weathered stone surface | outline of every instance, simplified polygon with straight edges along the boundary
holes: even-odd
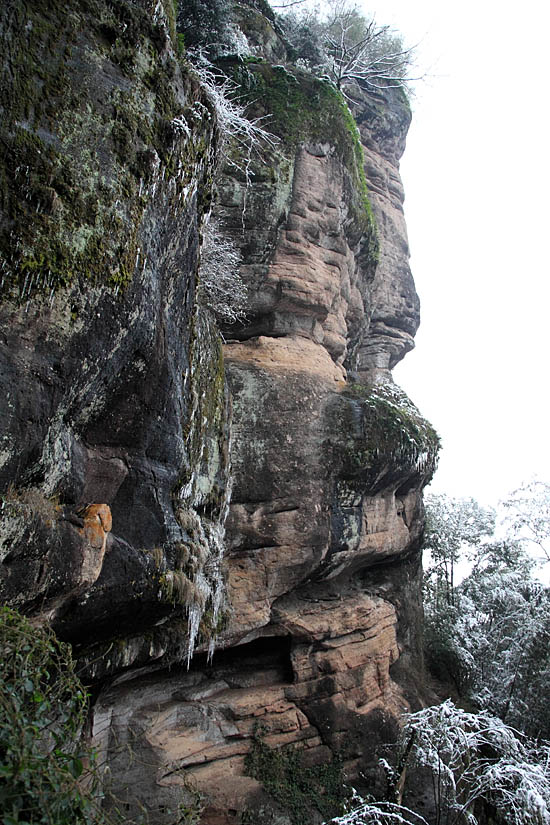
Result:
[[[326,144],[299,148],[294,165],[294,181],[285,224],[281,227],[270,264],[265,273],[250,263],[242,270],[250,291],[250,314],[256,321],[246,327],[246,335],[300,335],[323,345],[336,363],[343,363],[348,353],[348,341],[354,339],[365,320],[365,309],[358,281],[361,276],[345,227],[348,207],[345,202],[344,179],[345,169],[333,146]]]
[[[397,714],[406,703],[401,692],[390,679],[389,668],[398,656],[395,609],[387,602],[359,591],[311,589],[282,599],[274,612],[278,636],[265,638],[228,652],[217,654],[211,667],[159,674],[116,686],[103,693],[95,710],[96,742],[109,756],[112,768],[147,784],[140,799],[147,804],[172,805],[189,783],[206,794],[210,807],[205,822],[216,822],[226,808],[241,812],[254,798],[258,783],[243,775],[244,759],[258,723],[263,727],[265,742],[272,747],[299,743],[310,761],[325,761],[337,749],[351,764],[364,749],[361,738],[368,729],[355,717],[355,733],[350,737],[349,719],[356,714],[366,716],[376,710],[386,715]],[[127,743],[140,754],[146,754],[153,771],[133,766]]]
[[[228,589],[233,610],[221,641],[223,646],[272,644],[272,638],[289,638],[292,679],[283,696],[303,712],[311,729],[306,739],[308,750],[316,740],[343,756],[350,776],[367,770],[376,746],[391,736],[403,710],[421,699],[421,658],[418,647],[419,600],[408,612],[404,604],[411,590],[418,596],[418,567],[411,561],[411,580],[392,587],[390,575],[368,573],[415,556],[422,528],[421,490],[433,471],[438,438],[402,393],[388,382],[389,370],[410,347],[418,320],[418,303],[410,275],[397,165],[409,116],[389,94],[383,99],[393,123],[382,123],[381,100],[367,100],[366,109],[375,105],[378,119],[371,134],[363,123],[367,176],[379,182],[372,199],[380,230],[380,264],[373,282],[371,270],[361,261],[346,196],[346,170],[338,147],[330,142],[303,144],[296,149],[291,190],[285,189],[287,204],[276,198],[281,224],[265,258],[246,255],[242,271],[250,291],[250,323],[236,330],[224,349],[233,400],[233,468],[235,483],[227,525]],[[216,763],[227,752],[233,809],[242,810],[250,804],[248,778],[240,786],[241,763],[227,742],[220,751],[212,750],[204,768],[192,770],[201,787],[213,787],[210,778],[222,774]],[[226,794],[211,793],[207,822],[218,822]],[[254,185],[247,208],[256,214],[267,239],[264,198],[254,201]],[[228,218],[223,192],[231,192],[237,210],[239,187],[222,185],[222,210]],[[376,387],[350,381],[350,371],[356,368],[362,380],[376,383]],[[278,722],[295,712],[282,703]],[[303,725],[287,741],[302,741]],[[244,754],[248,746],[244,739],[238,744]],[[247,713],[257,715],[253,702]],[[274,737],[271,719],[266,726]]]
[[[83,674],[94,685],[93,738],[107,759],[114,789],[133,813],[143,804],[157,825],[167,825],[192,783],[208,795],[202,825],[231,825],[247,810],[267,825],[289,825],[289,817],[245,771],[244,764],[258,721],[270,746],[299,745],[309,765],[341,755],[350,778],[369,771],[378,745],[392,738],[402,709],[423,700],[419,630],[421,609],[418,549],[423,523],[421,491],[434,468],[438,437],[391,380],[389,371],[411,346],[418,321],[418,302],[410,274],[398,166],[410,115],[398,89],[362,95],[354,111],[359,134],[337,90],[301,70],[229,57],[223,60],[281,140],[254,158],[248,176],[231,163],[215,168],[216,132],[211,104],[171,44],[171,3],[90,0],[85,9],[72,2],[52,5],[47,21],[39,3],[15,3],[0,12],[3,74],[12,96],[1,93],[3,193],[0,238],[4,277],[0,310],[1,483],[0,592],[2,599],[19,606],[72,642]],[[241,273],[249,289],[248,321],[224,330],[225,344],[197,300],[196,278],[202,216],[209,206],[214,171],[218,196],[216,211],[243,255]],[[269,16],[253,3],[238,8],[254,49],[269,60],[285,60],[286,49]],[[362,182],[358,136],[363,144],[373,223]],[[230,485],[234,483],[225,541],[222,536]],[[55,77],[50,85],[38,82],[38,65]],[[14,71],[27,48],[29,73]],[[217,636],[218,648],[211,663],[206,651]]]
[[[37,488],[17,495],[12,492],[4,499],[2,531],[0,535],[0,585],[4,600],[19,607],[32,607],[51,619],[55,617],[64,603],[81,595],[94,585],[101,573],[109,534],[112,524],[110,509],[106,504],[89,505],[80,516],[64,517],[59,506],[52,504]]]
[[[0,215],[1,295],[0,390],[4,403],[0,424],[0,488],[4,493],[0,595],[28,611],[44,610],[65,638],[91,642],[132,625],[135,631],[181,609],[169,586],[174,566],[182,584],[186,568],[202,569],[209,554],[192,531],[197,507],[203,507],[204,531],[215,530],[222,519],[228,470],[226,401],[220,340],[216,328],[196,303],[196,273],[202,216],[210,197],[215,130],[208,100],[187,65],[179,62],[171,39],[172,3],[126,2],[112,5],[94,0],[84,8],[80,3],[12,3],[0,11],[0,40],[8,45],[2,52],[2,211]],[[47,177],[56,191],[56,210],[44,210],[41,192]],[[48,502],[58,508],[51,525],[42,513]],[[12,185],[12,152],[21,164]],[[177,515],[185,509],[190,515],[184,526]],[[16,61],[26,61],[24,73],[15,68]],[[19,519],[9,501],[19,502]],[[25,172],[23,189],[16,178]],[[205,588],[215,587],[205,574]]]
[[[414,345],[414,338],[419,322],[419,302],[408,262],[409,250],[403,207],[404,194],[399,171],[399,161],[405,147],[405,138],[411,117],[409,105],[402,89],[370,90],[369,94],[361,94],[354,110],[365,155],[365,171],[371,201],[380,235],[380,258],[372,288],[372,311],[368,335],[363,340],[360,348],[358,368],[368,381],[388,380],[389,372]]]

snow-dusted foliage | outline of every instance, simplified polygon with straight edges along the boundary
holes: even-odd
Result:
[[[495,526],[495,514],[492,509],[482,508],[473,498],[452,498],[444,494],[426,496],[426,528],[423,548],[429,552],[428,571],[428,580],[433,589],[433,595],[438,605],[442,600],[449,604],[453,603],[454,573],[455,567],[461,553],[467,548],[475,548],[486,538],[493,534]]]
[[[522,542],[533,544],[544,561],[550,561],[550,484],[539,479],[523,485],[512,493],[503,503],[507,513],[507,525],[515,537]]]
[[[234,167],[245,177],[248,186],[251,178],[251,161],[254,153],[261,153],[262,149],[274,146],[276,138],[263,128],[261,119],[247,118],[246,107],[239,102],[236,85],[219,69],[212,64],[201,49],[186,53],[215,112],[219,138],[218,163],[224,163]],[[238,247],[224,231],[219,220],[211,219],[205,225],[199,274],[200,294],[204,302],[214,313],[219,322],[233,324],[245,318],[247,292],[239,273],[240,255]]]
[[[249,56],[254,51],[240,27],[233,19],[235,8],[229,0],[187,0],[179,3],[177,17],[178,29],[183,35],[187,49],[203,48],[213,61],[225,55]]]
[[[410,82],[419,78],[414,76],[414,48],[404,46],[402,37],[388,25],[379,25],[373,17],[365,17],[357,5],[347,0],[331,0],[320,15],[318,7],[307,7],[298,11],[289,12],[281,18],[288,37],[297,54],[297,61],[308,69],[325,75],[346,95],[346,88],[352,87],[358,83],[372,89],[391,86],[406,87]]]
[[[215,111],[217,124],[220,135],[220,146],[219,159],[237,168],[249,178],[251,158],[254,151],[261,151],[262,147],[273,146],[277,139],[263,127],[261,118],[251,119],[246,116],[246,106],[239,102],[237,86],[222,71],[211,63],[201,48],[187,53],[195,72]],[[238,151],[229,151],[236,147]]]
[[[477,705],[487,709],[532,736],[548,736],[550,732],[549,710],[547,706],[547,686],[550,673],[550,597],[547,589],[539,582],[525,577],[521,571],[502,568],[469,576],[459,589],[460,602],[455,625],[455,633],[458,643],[470,650],[474,663],[471,679],[470,696]]]
[[[360,806],[341,817],[331,820],[330,825],[428,825],[425,818],[404,806],[387,802],[371,803],[363,802]]]
[[[238,247],[224,231],[218,219],[211,219],[206,227],[201,252],[199,275],[200,298],[212,311],[220,323],[231,324],[244,320],[246,315],[247,289],[239,274],[241,256]]]
[[[451,825],[478,825],[479,802],[483,801],[502,814],[507,825],[550,825],[550,772],[546,753],[538,752],[523,742],[515,731],[500,720],[484,712],[474,714],[461,710],[449,700],[442,704],[427,708],[409,716],[402,734],[403,743],[412,740],[411,758],[417,766],[428,769],[433,779],[433,792],[439,812],[443,812]]]
[[[452,682],[459,694],[530,736],[550,737],[550,711],[546,699],[550,668],[550,591],[533,577],[533,562],[517,539],[491,540],[486,535],[491,529],[491,514],[471,500],[454,500],[444,496],[428,498],[428,526],[426,544],[431,552],[431,561],[426,574],[425,591],[425,637],[427,660],[433,675],[445,683]],[[458,586],[454,586],[453,569],[463,554],[470,561],[471,572]]]
[[[548,745],[535,746],[499,719],[485,712],[469,713],[457,707],[449,700],[441,704],[429,707],[407,717],[398,742],[398,750],[404,757],[400,762],[401,779],[405,782],[405,798],[407,793],[406,779],[413,785],[420,775],[432,785],[433,810],[428,821],[419,813],[402,804],[390,802],[367,802],[355,796],[353,810],[331,821],[330,825],[423,825],[479,825],[488,821],[511,825],[550,825],[550,749]]]

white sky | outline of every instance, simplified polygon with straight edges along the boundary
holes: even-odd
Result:
[[[539,0],[528,0],[519,7],[501,3],[466,0],[457,4],[420,0],[413,3],[403,0],[365,2],[365,11],[375,12],[378,24],[394,23],[410,43],[418,42],[422,66],[432,75],[419,86],[413,106],[413,120],[401,169],[406,195],[405,209],[412,255],[411,264],[422,305],[422,323],[417,338],[417,348],[395,370],[394,376],[439,431],[444,444],[438,472],[430,489],[458,496],[474,496],[484,503],[493,504],[533,475],[550,479],[548,351],[549,347],[550,267],[547,250],[550,180],[548,53],[550,10]]]

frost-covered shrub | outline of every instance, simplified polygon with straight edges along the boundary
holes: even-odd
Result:
[[[427,665],[432,676],[444,684],[453,684],[460,696],[465,696],[474,679],[476,668],[476,661],[463,636],[457,632],[457,623],[459,619],[459,608],[454,605],[439,604],[434,600],[426,600],[424,612],[425,623],[424,628],[424,649]]]
[[[336,818],[330,821],[329,825],[429,825],[423,817],[405,806],[387,802],[362,802],[358,807],[341,817]]]
[[[233,324],[244,320],[246,316],[247,289],[239,274],[239,269],[241,258],[240,252],[235,244],[223,231],[219,220],[211,219],[205,230],[199,271],[199,294],[203,303],[210,308],[219,322],[225,324]]]
[[[473,499],[452,499],[447,496],[428,496],[426,500],[428,518],[424,547],[430,553],[424,584],[426,661],[432,674],[442,683],[454,686],[460,696],[532,737],[550,737],[550,711],[547,700],[547,687],[550,674],[550,589],[533,577],[533,559],[525,552],[525,542],[515,536],[495,540],[491,535],[494,528],[494,513],[481,507]],[[454,568],[467,558],[472,570],[457,586],[454,580]],[[540,533],[545,529],[544,507],[533,513],[533,524]]]
[[[248,180],[248,169],[253,151],[260,152],[263,147],[275,145],[276,138],[262,127],[262,119],[251,119],[246,116],[246,105],[240,102],[238,89],[235,83],[210,61],[202,49],[189,51],[188,56],[193,68],[215,111],[220,140],[219,162],[225,162],[238,168],[243,172]],[[240,157],[240,161],[235,159],[236,155]],[[236,147],[237,152],[230,151]]]
[[[398,744],[399,759],[398,780],[403,780],[406,800],[408,784],[417,783],[419,775],[431,777],[435,809],[433,821],[441,825],[480,825],[489,821],[509,825],[550,825],[550,749],[548,745],[535,746],[497,718],[485,713],[472,714],[458,708],[450,701],[430,707],[408,716]],[[428,825],[422,814],[395,802],[367,802],[360,800],[349,813],[329,821],[331,825],[391,825],[405,823],[412,825]],[[413,767],[421,769],[421,774],[414,772]]]
[[[261,153],[263,148],[274,146],[276,138],[263,128],[261,119],[251,119],[246,116],[246,106],[239,101],[236,86],[227,76],[212,64],[201,49],[188,55],[214,110],[220,138],[219,143],[218,164],[224,163],[239,170],[248,185],[250,178],[250,166],[253,153]],[[232,324],[245,319],[247,290],[239,274],[240,254],[237,246],[224,232],[219,220],[211,219],[205,226],[199,273],[200,293],[203,303],[213,311],[218,321],[224,324]]]
[[[550,767],[547,757],[547,749],[536,749],[499,719],[484,712],[474,714],[461,710],[449,700],[442,704],[430,707],[409,716],[402,734],[402,743],[412,742],[411,757],[414,764],[429,771],[433,779],[433,793],[440,818],[443,814],[451,825],[478,825],[478,810],[485,804],[492,807],[507,825],[550,825]]]
[[[401,36],[389,26],[379,26],[374,17],[365,17],[357,6],[347,0],[333,0],[326,5],[323,15],[316,9],[305,9],[297,13],[293,10],[282,17],[282,23],[295,54],[295,59],[304,64],[306,68],[329,77],[340,90],[359,83],[371,89],[390,86],[407,87],[410,82],[419,78],[413,77],[414,49],[404,46]]]

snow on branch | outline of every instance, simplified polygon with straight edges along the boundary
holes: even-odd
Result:
[[[263,149],[276,147],[277,138],[264,128],[262,118],[250,118],[246,116],[246,106],[239,101],[237,85],[209,60],[201,49],[187,51],[187,55],[214,111],[219,135],[218,163],[225,163],[240,171],[249,187],[252,175],[251,164],[254,153],[261,154]],[[239,274],[241,256],[238,247],[223,229],[219,220],[207,218],[202,246],[199,273],[199,294],[203,303],[210,308],[219,322],[229,325],[244,321],[247,296],[246,287]],[[246,190],[243,205],[243,222],[246,205]]]
[[[363,803],[357,808],[343,816],[333,819],[326,825],[428,825],[424,817],[404,806],[388,802],[378,802],[374,803]]]
[[[240,252],[235,244],[224,232],[219,220],[211,219],[206,227],[202,246],[199,273],[199,286],[201,299],[213,312],[219,322],[226,324],[233,324],[244,321],[246,316],[247,289],[239,274],[241,258]]]
[[[423,78],[422,74],[415,76],[414,69],[415,47],[405,47],[401,37],[388,25],[378,26],[374,17],[365,17],[357,6],[346,0],[332,0],[324,17],[319,16],[318,11],[307,10],[301,14],[288,13],[283,20],[289,38],[297,52],[298,60],[302,60],[310,70],[323,71],[345,95],[347,87],[359,83],[371,88],[407,87],[410,82]]]
[[[448,700],[442,704],[430,707],[409,716],[403,732],[404,740],[416,733],[411,757],[417,765],[429,769],[433,775],[435,800],[440,809],[452,812],[451,822],[477,824],[474,802],[483,800],[505,814],[507,825],[550,825],[550,773],[547,759],[541,759],[541,754],[515,731],[500,720],[482,711],[476,714],[463,711]]]
[[[246,113],[246,106],[239,102],[237,85],[219,69],[210,62],[200,48],[187,53],[193,68],[215,112],[220,138],[220,158],[245,174],[248,182],[251,158],[254,151],[261,152],[262,148],[269,147],[274,148],[278,139],[263,127],[265,118],[247,118]],[[230,147],[236,145],[243,160],[236,160],[234,151],[230,156]]]

